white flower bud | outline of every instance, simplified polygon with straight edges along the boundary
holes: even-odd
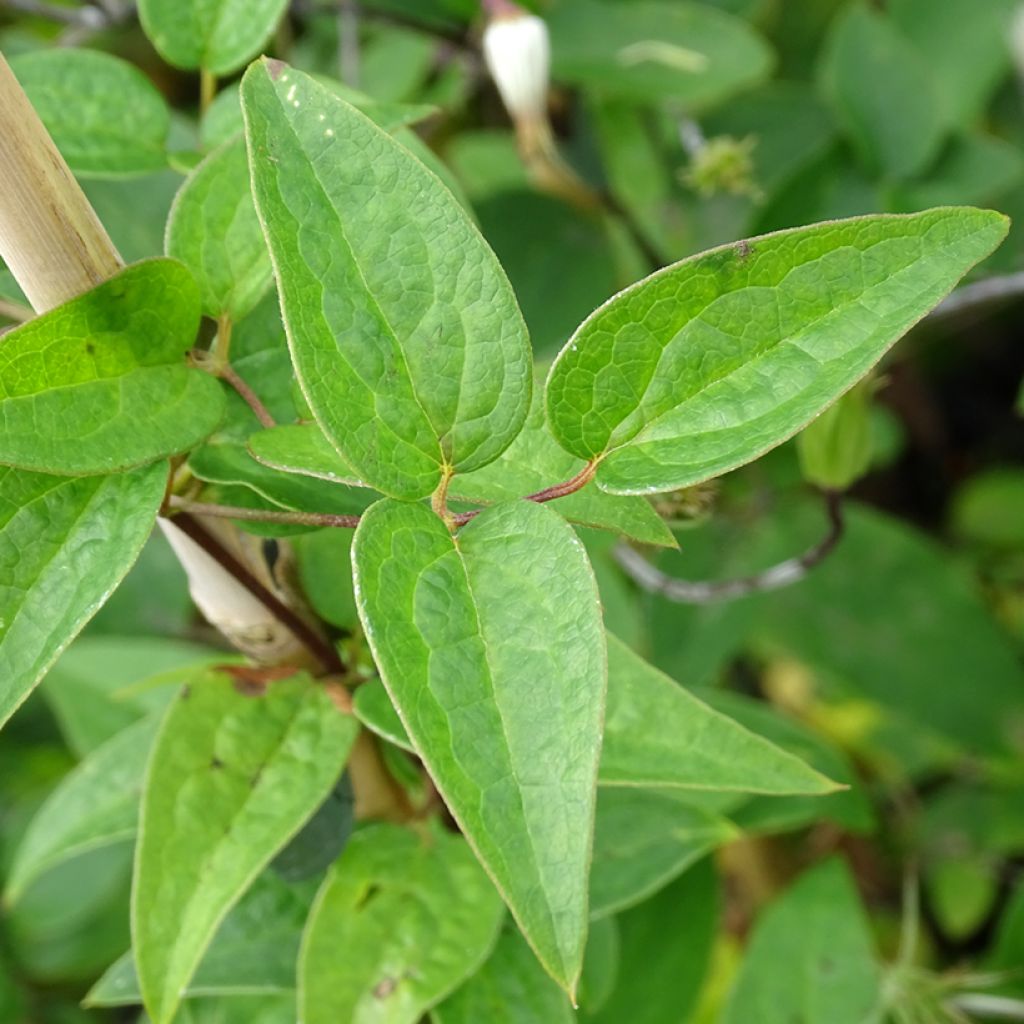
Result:
[[[486,64],[510,115],[516,121],[525,120],[529,121],[546,118],[550,65],[550,44],[547,26],[541,18],[523,11],[511,3],[499,5],[483,36],[483,45]]]

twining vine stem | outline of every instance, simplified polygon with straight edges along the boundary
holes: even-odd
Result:
[[[626,544],[618,544],[614,550],[616,561],[641,588],[676,603],[702,605],[735,599],[755,593],[770,591],[790,585],[800,580],[831,553],[843,535],[844,525],[841,492],[824,490],[823,495],[829,526],[824,537],[801,555],[784,561],[758,574],[721,581],[694,581],[676,578],[657,569],[640,553]]]

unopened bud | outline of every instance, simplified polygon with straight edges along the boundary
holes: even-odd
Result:
[[[869,378],[849,391],[804,429],[797,439],[798,454],[805,480],[826,490],[845,491],[868,471],[871,465],[873,450],[870,410],[875,383]]]
[[[550,68],[550,44],[547,26],[542,19],[505,0],[493,0],[487,5],[491,13],[491,19],[484,33],[483,46],[486,64],[510,115],[516,121],[546,118]]]

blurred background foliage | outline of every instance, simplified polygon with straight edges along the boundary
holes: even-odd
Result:
[[[475,0],[294,0],[267,49],[307,71],[342,79],[377,103],[431,108],[401,135],[466,201],[514,282],[540,362],[552,357],[581,319],[612,293],[657,266],[752,234],[867,212],[907,212],[944,204],[990,205],[1016,218],[1010,239],[973,277],[992,284],[970,287],[922,323],[885,363],[867,402],[870,462],[847,502],[847,532],[836,550],[802,581],[782,591],[704,605],[679,605],[640,591],[617,568],[610,538],[584,532],[601,582],[608,627],[680,682],[851,787],[831,797],[708,801],[701,829],[652,793],[649,834],[606,835],[606,855],[633,858],[640,880],[594,930],[579,1020],[613,1024],[858,1024],[883,1000],[886,1020],[912,1022],[1002,1019],[1024,995],[1024,439],[1018,395],[1024,367],[1024,12],[1016,0],[536,0],[551,29],[553,61],[552,122],[564,166],[556,183],[518,156],[516,136],[480,58],[481,13]],[[125,0],[83,5],[8,0],[0,5],[0,40],[127,261],[161,253],[166,213],[187,169],[240,126],[232,74],[200,124],[196,75],[169,67],[154,51]],[[0,876],[6,872],[34,811],[79,762],[167,698],[140,681],[203,657],[217,641],[191,610],[183,574],[159,537],[0,739]],[[127,947],[131,835],[68,858],[32,881],[0,914],[0,1022],[134,1021],[137,1009],[80,1009],[79,1000]],[[723,579],[755,572],[811,545],[823,531],[822,513],[792,444],[701,490],[660,497],[658,507],[676,531],[680,551],[658,556],[661,569],[692,579]],[[112,174],[89,118],[70,115],[38,63],[62,45],[114,53],[151,82],[150,108],[118,108],[139,83],[98,91],[90,111],[136,140],[133,174]],[[187,1022],[283,1021],[273,994],[247,997],[215,987],[181,1012]],[[298,542],[308,587],[333,622],[352,625],[351,593],[319,570],[338,540],[311,533]],[[238,327],[238,354],[267,367],[286,365],[281,326],[271,300]],[[281,928],[282,901],[263,901],[247,921],[251,930]],[[567,1020],[538,996],[531,1020]],[[0,278],[0,302],[22,301],[8,274]],[[524,962],[513,935],[500,956]],[[79,68],[68,62],[64,86],[73,93]],[[276,398],[287,407],[294,399],[285,381]],[[693,50],[709,58],[696,70],[687,63]]]

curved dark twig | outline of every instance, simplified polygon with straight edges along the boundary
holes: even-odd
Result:
[[[643,555],[625,544],[618,544],[614,550],[616,560],[634,582],[646,591],[659,595],[675,603],[702,605],[735,599],[756,593],[774,590],[793,584],[803,578],[833,551],[843,534],[842,495],[836,491],[824,491],[823,495],[829,523],[826,535],[817,543],[799,556],[788,559],[758,574],[720,581],[692,581],[673,577],[652,566]]]

